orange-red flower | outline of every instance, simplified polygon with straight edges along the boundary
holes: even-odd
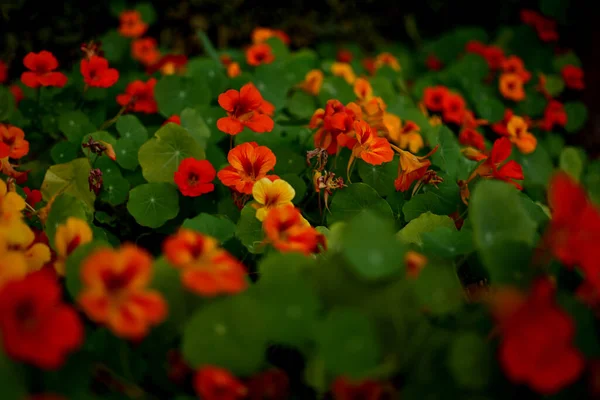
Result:
[[[240,65],[238,62],[233,62],[226,66],[226,68],[227,74],[229,78],[234,78],[238,76],[242,73]]]
[[[9,157],[15,159],[19,159],[28,154],[29,150],[29,142],[25,138],[24,132],[19,128],[15,126],[0,124],[0,158],[4,158]]]
[[[218,243],[216,239],[197,232],[182,228],[175,234],[166,239],[163,245],[164,254],[172,265],[181,270],[181,279],[184,286],[195,293],[205,296],[215,296],[221,294],[234,294],[245,290],[248,285],[246,278],[247,274],[245,267],[225,250],[218,247]]]
[[[549,42],[558,40],[558,34],[556,30],[556,22],[548,18],[547,18],[536,12],[531,10],[522,10],[520,15],[522,22],[533,27],[536,31],[540,40],[545,42]]]
[[[250,46],[246,51],[246,60],[247,64],[253,66],[257,66],[263,64],[268,64],[272,63],[275,59],[271,46],[265,43],[258,43]]]
[[[419,157],[407,151],[402,150],[398,151],[400,158],[398,170],[398,177],[395,179],[394,184],[396,191],[400,191],[404,192],[410,188],[413,182],[420,180],[425,176],[432,162],[428,158],[438,150],[439,145],[425,156]]]
[[[401,67],[396,57],[388,52],[384,52],[377,55],[375,59],[375,68],[378,69],[384,66],[387,66],[391,68],[395,71],[400,71]]]
[[[461,144],[465,146],[470,146],[475,148],[481,151],[485,151],[485,141],[483,135],[475,129],[465,128],[460,131],[458,139]]]
[[[313,69],[306,74],[304,81],[299,84],[298,83],[298,87],[304,91],[314,96],[318,95],[320,91],[324,79],[324,75],[322,71],[317,69]]]
[[[7,80],[8,74],[8,67],[6,63],[4,61],[0,60],[0,84],[2,84]]]
[[[130,38],[135,38],[139,37],[145,33],[149,25],[143,22],[141,15],[137,10],[126,10],[121,13],[119,17],[120,21],[120,25],[118,29],[119,32],[122,36]]]
[[[375,62],[376,61],[372,58],[368,57],[363,59],[361,63],[366,71],[370,74],[368,75],[374,75],[376,71]]]
[[[109,249],[99,249],[90,254],[82,263],[81,272],[81,277],[83,288],[76,300],[89,318],[97,323],[105,324],[116,335],[124,338],[137,340],[143,337],[148,333],[150,326],[158,324],[166,318],[167,312],[167,304],[159,292],[148,289],[152,274],[152,258],[146,251],[127,243],[117,250]]]
[[[508,123],[514,115],[512,110],[507,108],[508,109],[505,109],[503,120],[495,123],[491,126],[492,130],[496,133],[500,135],[506,136],[508,135],[507,126]]]
[[[228,161],[230,165],[219,171],[217,175],[220,181],[225,185],[241,193],[247,194],[251,194],[254,183],[263,178],[273,169],[276,163],[276,158],[273,152],[267,146],[260,146],[255,142],[249,142],[238,145],[228,152]]]
[[[15,105],[17,108],[21,100],[23,100],[25,96],[22,89],[19,85],[15,84],[14,84],[9,87],[9,89],[15,100]]]
[[[21,78],[22,83],[31,88],[37,88],[41,86],[48,87],[63,87],[67,82],[67,77],[63,73],[54,71],[58,68],[58,61],[51,52],[46,51],[42,51],[38,53],[31,52],[26,55],[23,61],[24,65],[29,71],[22,73]]]
[[[417,278],[420,272],[426,265],[428,260],[425,256],[417,252],[410,250],[405,253],[404,261],[406,268],[406,273],[407,277],[412,278]]]
[[[338,62],[334,62],[331,66],[331,73],[335,76],[341,77],[350,85],[354,83],[356,76],[350,64]]]
[[[365,380],[361,382],[355,382],[343,377],[339,377],[333,382],[332,387],[333,400],[351,400],[355,399],[376,400],[392,398],[396,395],[391,385],[387,384],[386,385],[372,380]]]
[[[524,63],[523,63],[522,59],[517,56],[513,55],[503,60],[502,65],[502,69],[504,73],[513,74],[517,74],[525,84],[527,82],[531,79],[531,73],[525,69]]]
[[[161,56],[160,52],[158,49],[156,39],[149,37],[142,38],[136,39],[131,43],[131,48],[132,58],[140,62],[146,66],[150,66],[158,62]]]
[[[583,90],[585,87],[583,80],[584,73],[582,69],[576,66],[572,65],[567,65],[562,68],[561,73],[563,79],[567,88],[579,90]]]
[[[466,110],[463,117],[462,126],[463,128],[472,129],[476,129],[481,126],[487,125],[489,123],[487,120],[483,119],[477,119],[472,111],[468,110]]]
[[[515,101],[522,101],[525,97],[525,91],[523,87],[523,80],[518,74],[504,73],[500,76],[499,83],[499,88],[500,92],[504,98]]]
[[[162,125],[162,126],[166,125],[168,123],[173,123],[179,125],[181,125],[181,120],[179,115],[171,115]]]
[[[157,82],[155,78],[151,78],[146,82],[139,80],[129,83],[124,94],[119,94],[117,97],[117,103],[122,106],[127,106],[128,109],[134,112],[140,112],[150,114],[156,113],[158,110],[158,106],[154,97],[154,88]]]
[[[299,210],[292,205],[287,205],[269,210],[263,223],[263,229],[266,235],[266,241],[270,243],[281,252],[300,252],[306,255],[317,252],[319,246],[324,244],[322,235],[317,232],[302,216]]]
[[[354,122],[361,111],[356,104],[345,106],[337,100],[332,99],[327,101],[325,109],[320,109],[316,110],[311,119],[309,126],[312,129],[318,128],[314,138],[314,144],[316,148],[321,148],[326,149],[329,154],[336,154],[338,150],[338,144],[352,149],[357,140],[350,136],[354,128]],[[341,136],[344,140],[339,140]]]
[[[373,99],[373,89],[371,85],[367,79],[361,78],[357,78],[354,83],[353,89],[355,94],[359,100],[363,101],[367,101]]]
[[[214,191],[214,185],[212,182],[216,176],[216,171],[212,165],[208,160],[197,160],[190,157],[181,161],[176,172],[174,174],[174,181],[180,191],[184,196],[195,197]]]
[[[517,116],[513,116],[507,124],[507,131],[509,139],[512,141],[523,154],[529,154],[536,150],[537,144],[537,140],[535,136],[528,131],[528,125],[524,118]]]
[[[500,69],[503,65],[504,59],[505,59],[503,50],[499,47],[491,45],[490,46],[486,46],[482,54],[488,64],[488,65],[491,70],[495,70]]]
[[[453,123],[459,125],[462,123],[466,110],[466,105],[465,101],[461,95],[457,93],[448,93],[443,97],[443,101],[442,116],[444,121],[448,123]]]
[[[290,40],[288,35],[284,31],[275,29],[260,27],[256,27],[251,34],[253,44],[262,43],[266,41],[272,37],[276,37],[280,39],[284,44],[289,44]]]
[[[420,127],[413,122],[408,120],[403,123],[395,114],[385,113],[384,120],[388,134],[388,139],[402,149],[407,149],[413,153],[417,153],[420,149],[424,147],[424,142],[420,132]]]
[[[199,369],[194,377],[193,385],[196,392],[203,400],[240,400],[246,397],[248,391],[245,385],[226,370],[222,368],[211,366],[204,366]]]
[[[230,135],[235,135],[242,132],[245,126],[255,132],[262,133],[272,131],[274,125],[273,121],[265,111],[270,111],[270,103],[266,102],[256,87],[251,83],[246,83],[239,91],[231,89],[219,95],[218,100],[219,105],[227,112],[228,116],[221,118],[217,121],[217,126],[219,130]]]
[[[510,155],[512,151],[512,145],[510,141],[506,136],[495,141],[490,155],[474,172],[469,180],[470,181],[476,174],[483,178],[502,180],[513,185],[520,190],[522,189],[521,185],[514,181],[524,179],[522,168],[516,161],[511,160],[502,165]]]
[[[443,110],[445,98],[450,94],[448,89],[444,86],[425,87],[424,94],[424,104],[430,111],[439,112]]]
[[[441,70],[444,66],[442,62],[437,56],[433,54],[429,54],[426,59],[425,64],[428,69],[432,71],[437,71]]]
[[[353,56],[352,52],[346,49],[339,49],[336,55],[336,59],[338,62],[345,63],[349,63],[353,60]]]
[[[475,40],[469,40],[465,46],[465,51],[469,53],[477,54],[483,56],[486,49],[486,45],[479,41]]]
[[[374,165],[379,165],[383,163],[391,161],[393,159],[394,153],[387,139],[377,136],[377,133],[365,121],[355,121],[354,126],[357,142],[353,149],[352,158],[359,158],[368,163]]]
[[[32,364],[40,368],[49,369],[58,369],[64,362],[67,355],[80,347],[83,341],[84,330],[76,312],[61,300],[61,287],[53,276],[46,269],[29,274],[25,278],[7,283],[0,291],[0,329],[4,350],[11,358]]]
[[[84,79],[85,84],[94,87],[107,88],[115,84],[119,78],[119,74],[117,70],[113,68],[109,68],[109,64],[106,59],[98,56],[93,56],[89,59],[82,59],[80,66],[80,71]]]
[[[539,124],[541,128],[547,131],[551,131],[554,127],[556,125],[563,127],[567,124],[567,114],[564,108],[563,104],[555,100],[550,100],[547,105],[545,109],[543,119]]]
[[[160,71],[163,75],[172,75],[178,73],[183,73],[188,60],[185,55],[168,54],[163,56],[155,63],[148,67],[147,72],[150,74]]]

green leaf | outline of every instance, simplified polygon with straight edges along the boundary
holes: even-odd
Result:
[[[50,151],[53,162],[59,164],[68,162],[73,160],[77,157],[79,149],[77,145],[73,143],[65,141],[62,141],[55,144]]]
[[[588,117],[588,111],[585,105],[581,102],[577,101],[578,102],[569,102],[565,103],[564,108],[567,115],[567,122],[565,126],[565,130],[569,133],[574,133],[582,129]]]
[[[485,180],[477,184],[472,194],[469,207],[469,214],[474,233],[475,243],[484,265],[490,273],[490,277],[497,283],[503,283],[519,281],[525,272],[521,268],[528,268],[528,257],[530,257],[530,248],[534,243],[537,226],[524,207],[520,199],[518,190],[512,185],[499,181]]]
[[[334,76],[327,76],[324,80],[320,91],[318,95],[318,99],[321,106],[323,108],[329,99],[337,99],[344,104],[348,103],[355,100],[355,95],[352,88],[343,78]]]
[[[212,58],[215,63],[223,68],[222,63],[217,52],[205,32],[201,31],[196,32],[198,36],[206,53],[207,54]]]
[[[454,179],[448,178],[438,185],[438,189],[432,186],[425,186],[425,193],[415,195],[403,205],[402,210],[405,220],[409,221],[428,211],[434,214],[441,215],[448,215],[457,210],[460,202],[460,194],[458,186]]]
[[[578,56],[574,52],[570,51],[569,52],[555,56],[553,63],[554,70],[559,74],[563,68],[568,65],[573,65],[579,67],[583,66]]]
[[[189,312],[190,305],[186,301],[186,289],[182,286],[181,279],[181,272],[170,264],[164,257],[160,257],[153,263],[153,275],[151,287],[157,290],[163,295],[169,306],[168,319],[156,328],[161,332],[166,330],[170,336],[176,337],[180,335]]]
[[[102,49],[107,60],[114,62],[121,60],[126,53],[129,49],[129,45],[130,41],[126,38],[122,36],[115,30],[110,30],[109,32],[99,38],[102,44]]]
[[[577,148],[568,146],[564,148],[560,155],[559,160],[559,167],[566,172],[578,182],[584,169],[584,161],[581,154]]]
[[[200,57],[189,60],[186,66],[186,75],[194,79],[205,80],[209,87],[212,93],[222,93],[228,88],[229,80],[223,70],[223,66],[221,62],[216,62],[212,59],[205,57]]]
[[[274,173],[280,176],[286,174],[294,174],[299,176],[307,169],[306,158],[298,154],[298,151],[294,151],[290,148],[281,146],[273,150],[276,157],[276,164],[274,169]]]
[[[79,158],[64,164],[59,164],[51,166],[46,172],[41,188],[44,201],[49,201],[53,196],[63,193],[69,194],[78,199],[82,200],[90,210],[94,209],[95,194],[89,190],[88,178],[91,167],[87,158]]]
[[[239,238],[242,243],[248,250],[250,252],[255,254],[263,251],[262,243],[264,238],[264,235],[261,222],[256,217],[256,209],[249,204],[248,204],[242,209],[239,221],[237,223],[235,235]]]
[[[352,379],[360,379],[365,377],[369,371],[377,366],[380,359],[381,350],[377,336],[371,321],[363,315],[351,310],[336,308],[331,311],[325,320],[316,328],[317,352],[325,364],[325,368],[334,376],[346,376]]]
[[[428,263],[419,273],[418,277],[414,283],[414,288],[417,300],[420,306],[425,308],[429,312],[435,315],[441,315],[455,312],[462,306],[464,296],[462,287],[453,265],[449,263],[437,263]]]
[[[455,231],[456,229],[454,222],[450,217],[435,215],[430,212],[427,212],[422,214],[418,217],[412,220],[402,229],[397,233],[398,237],[405,243],[414,243],[419,245],[423,244],[422,234],[428,232],[436,231],[436,229],[445,227]]]
[[[186,360],[192,367],[197,368],[203,365],[213,365],[227,369],[236,375],[250,375],[258,371],[263,365],[267,343],[269,327],[266,323],[266,317],[260,303],[246,293],[212,302],[194,313],[184,328],[182,343],[182,351]]]
[[[99,249],[110,249],[111,247],[109,243],[99,240],[95,240],[93,241],[79,246],[71,253],[67,259],[65,267],[66,278],[66,282],[65,282],[67,290],[72,298],[76,298],[82,289],[81,274],[81,268],[83,267],[83,263],[86,258],[95,251]]]
[[[564,81],[562,77],[556,74],[550,74],[546,76],[546,82],[545,87],[550,96],[554,98],[559,96],[562,91],[563,91],[565,86]]]
[[[362,183],[355,183],[336,192],[330,205],[331,213],[327,215],[328,224],[330,225],[338,221],[348,220],[365,210],[373,211],[386,218],[393,219],[393,214],[390,205],[384,199],[380,197],[374,189],[366,184]]]
[[[276,61],[270,64],[263,64],[256,67],[253,81],[265,99],[273,104],[277,110],[281,109],[285,105],[288,90],[296,83],[290,79],[285,68],[285,63]]]
[[[123,115],[117,120],[116,124],[116,128],[121,138],[130,140],[140,146],[148,140],[148,132],[146,128],[139,120],[136,116],[132,115]]]
[[[341,246],[342,253],[349,262],[351,268],[359,277],[371,280],[383,279],[402,274],[404,269],[404,255],[405,249],[395,236],[394,224],[392,219],[383,219],[376,213],[365,211],[358,214],[348,223],[343,232]]]
[[[198,142],[182,127],[175,124],[167,124],[159,129],[153,138],[140,147],[138,156],[144,177],[148,182],[173,182],[174,173],[183,159],[190,157],[201,159],[205,158],[204,151]]]
[[[211,98],[210,88],[202,81],[173,75],[168,75],[160,79],[156,84],[154,92],[160,113],[165,117],[169,117],[173,115],[178,115],[187,107],[192,107],[206,105],[210,104]]]
[[[140,3],[136,4],[135,10],[137,10],[140,14],[143,21],[149,25],[153,24],[156,20],[156,13],[151,3],[147,3],[143,2],[145,3]]]
[[[173,185],[162,183],[148,183],[136,187],[129,192],[129,200],[127,203],[127,208],[129,212],[135,219],[138,224],[152,228],[158,228],[168,221],[176,217],[179,212],[179,198],[177,190]]]
[[[134,170],[138,167],[139,163],[138,158],[138,153],[141,145],[137,142],[131,139],[123,138],[119,138],[114,146],[114,150],[116,155],[116,161],[122,168],[130,170]]]
[[[519,152],[514,152],[516,161],[522,166],[524,178],[524,183],[525,187],[538,186],[546,187],[554,168],[552,160],[545,149],[541,146],[537,146],[536,150],[532,153],[526,155]]]
[[[483,390],[488,384],[492,373],[493,355],[486,339],[474,332],[462,332],[452,338],[447,358],[448,367],[454,379],[461,387],[471,390]]]
[[[206,123],[198,111],[190,108],[187,108],[182,111],[181,116],[181,124],[204,150],[211,135],[211,133]]]
[[[372,165],[362,161],[358,161],[358,173],[363,182],[375,189],[381,196],[387,196],[395,191],[394,182],[397,176],[397,159],[393,160],[393,161],[379,165]]]
[[[0,86],[0,121],[7,121],[11,116],[15,110],[15,100],[12,94],[8,88],[4,86]]]
[[[574,341],[576,346],[583,354],[587,358],[597,358],[600,354],[600,341],[597,334],[597,321],[592,310],[573,296],[568,295],[564,292],[559,292],[558,301],[560,305],[574,321],[575,325],[575,337]]]
[[[114,206],[120,205],[126,201],[129,193],[130,185],[128,180],[120,176],[119,176],[114,179],[107,181],[106,180],[103,182],[102,191],[100,195],[100,200],[104,201]]]
[[[520,115],[526,115],[532,118],[540,117],[543,115],[547,102],[544,96],[540,93],[536,91],[529,91],[526,96],[524,100],[518,103],[515,108],[515,114]]]
[[[296,91],[292,96],[287,99],[286,103],[286,107],[291,115],[299,119],[306,120],[310,119],[314,112],[317,107],[316,106],[314,97],[308,94],[303,91]]]
[[[25,375],[21,368],[17,363],[13,363],[4,353],[3,349],[0,349],[0,384],[2,388],[3,398],[10,400],[15,400],[26,399],[28,396],[28,389],[24,377]]]
[[[59,128],[70,142],[80,144],[85,135],[96,130],[89,120],[86,114],[80,111],[70,111],[60,115],[58,121]]]
[[[474,251],[473,235],[471,231],[465,229],[460,231],[446,227],[441,227],[429,232],[424,232],[421,236],[423,243],[424,252],[428,254],[445,258],[453,258],[457,256],[467,254]]]
[[[84,220],[88,220],[88,217],[86,213],[86,206],[80,199],[76,198],[69,194],[64,193],[57,196],[50,209],[45,226],[45,232],[53,249],[56,231],[59,225],[64,223],[70,217],[75,217]]]
[[[439,149],[432,155],[432,163],[437,166],[451,177],[456,177],[458,171],[459,161],[463,156],[460,151],[460,146],[456,137],[452,131],[444,125],[437,132],[437,134],[431,138],[431,146],[434,147],[439,144]]]
[[[222,216],[217,216],[205,213],[201,213],[193,218],[184,220],[182,227],[184,228],[191,229],[196,231],[213,237],[223,243],[233,237],[236,229],[236,227],[234,223],[226,217]]]

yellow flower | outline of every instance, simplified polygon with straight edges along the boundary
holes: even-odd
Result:
[[[295,195],[295,191],[290,184],[283,180],[279,179],[272,181],[268,178],[263,178],[254,184],[252,192],[255,202],[257,202],[252,205],[257,209],[256,214],[256,218],[260,221],[264,220],[269,210],[282,206],[290,204]]]
[[[21,216],[20,212],[25,208],[25,200],[15,192],[9,192],[6,183],[0,178],[0,212],[2,215],[2,219],[5,219],[5,214],[14,214]]]
[[[394,70],[395,71],[400,71],[401,67],[397,59],[391,53],[387,52],[383,52],[378,55],[375,60],[375,65],[376,69],[378,69],[384,66],[388,66]]]
[[[354,92],[358,99],[363,100],[370,100],[373,96],[373,90],[371,85],[367,79],[361,78],[357,78],[354,83],[354,87],[353,88]]]
[[[0,250],[0,288],[9,281],[23,277],[27,274],[28,270],[26,260],[22,253],[15,251],[7,251],[5,246],[0,245],[4,248]]]
[[[334,76],[339,76],[345,79],[348,84],[353,84],[356,79],[356,76],[350,64],[337,62],[334,62],[331,67],[331,71]]]
[[[59,275],[65,275],[65,259],[79,246],[91,242],[93,238],[93,235],[90,227],[85,221],[74,217],[69,217],[65,223],[58,226],[55,236],[55,245],[57,256],[57,260],[54,265],[56,270]]]
[[[306,74],[304,81],[297,86],[304,91],[310,94],[315,96],[319,94],[323,82],[324,76],[322,71],[317,69],[313,69]]]
[[[387,128],[389,139],[396,144],[402,149],[409,149],[411,153],[417,153],[420,149],[424,147],[424,142],[420,132],[419,126],[410,121],[405,121],[404,127],[399,117],[390,113],[386,113],[384,116],[384,122]]]

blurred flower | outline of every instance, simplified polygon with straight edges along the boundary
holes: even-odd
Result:
[[[13,96],[15,100],[15,105],[17,108],[21,100],[23,100],[25,96],[22,89],[19,85],[15,84],[14,84],[9,87],[9,89]]]
[[[158,62],[161,56],[160,52],[157,46],[157,43],[155,39],[150,37],[146,37],[133,40],[131,44],[131,48],[132,58],[140,62],[146,66],[152,66]]]
[[[173,123],[179,125],[181,125],[181,120],[179,115],[172,115],[166,120],[165,121],[162,125],[163,126],[169,123]]]
[[[271,209],[267,214],[263,224],[263,229],[266,235],[265,241],[281,252],[300,252],[306,255],[317,252],[320,245],[324,245],[324,239],[302,216],[299,210],[292,205],[288,205]]]
[[[120,25],[118,31],[122,36],[130,38],[136,38],[141,36],[147,31],[148,25],[143,22],[141,15],[137,10],[126,10],[121,12],[120,17],[119,15]]]
[[[331,389],[333,396],[333,400],[349,400],[360,399],[377,400],[389,398],[394,398],[395,394],[393,388],[388,384],[384,384],[371,380],[366,380],[359,382],[354,382],[344,377],[338,377],[333,383]]]
[[[217,126],[219,130],[230,135],[235,135],[242,132],[245,126],[253,131],[258,133],[271,132],[274,126],[273,120],[261,109],[264,105],[265,101],[256,87],[251,83],[246,83],[239,91],[231,89],[219,95],[218,100],[219,105],[227,112],[228,116],[221,118],[217,121]]]
[[[427,263],[427,257],[417,252],[410,250],[405,253],[404,261],[406,268],[406,273],[407,277],[412,278],[417,278],[420,272],[425,266]]]
[[[558,34],[556,30],[556,22],[548,18],[547,18],[536,12],[531,10],[522,10],[520,16],[523,23],[531,26],[535,29],[540,39],[545,42],[549,42],[558,40]]]
[[[226,66],[227,74],[228,78],[234,78],[240,76],[242,72],[241,69],[240,64],[237,62],[233,62]]]
[[[8,66],[4,61],[0,60],[0,84],[2,84],[6,82],[8,75]]]
[[[107,88],[115,84],[119,78],[119,74],[117,70],[109,67],[108,61],[104,58],[96,56],[93,56],[89,59],[82,59],[80,65],[80,71],[84,79],[85,84],[94,87]]]
[[[140,112],[148,114],[152,114],[158,112],[158,107],[154,95],[154,88],[157,82],[155,78],[151,78],[146,82],[139,80],[134,81],[128,84],[124,94],[119,94],[117,97],[117,103],[122,106],[127,106],[127,109],[136,112]]]
[[[317,96],[319,93],[323,82],[324,76],[322,71],[317,69],[313,69],[306,74],[304,81],[298,84],[298,87],[307,93],[312,94],[310,95]]]
[[[223,368],[211,366],[204,366],[195,373],[193,385],[196,392],[203,400],[241,400],[247,396],[248,390],[244,384]]]
[[[439,112],[443,111],[445,98],[450,94],[449,90],[444,86],[434,86],[432,87],[428,87],[424,89],[424,104],[430,111]]]
[[[563,79],[567,88],[578,90],[583,90],[585,87],[583,80],[584,73],[582,69],[576,66],[572,65],[567,65],[562,68],[561,73]]]
[[[74,217],[69,217],[64,223],[59,225],[56,229],[55,237],[54,241],[57,258],[54,263],[54,267],[58,275],[63,276],[65,275],[65,263],[68,256],[77,248],[92,241],[93,237],[92,231],[87,222],[81,219]]]
[[[500,121],[495,123],[491,126],[492,130],[499,135],[508,136],[507,124],[511,119],[514,115],[512,110],[507,108],[508,109],[505,109],[503,120]]]
[[[475,129],[466,128],[461,130],[459,134],[458,139],[461,144],[465,146],[471,146],[481,151],[485,151],[485,141],[483,135]]]
[[[187,57],[184,55],[167,54],[167,55],[161,57],[147,68],[147,72],[150,74],[160,71],[163,75],[167,75],[180,74],[184,72],[188,61]]]
[[[338,62],[334,62],[331,66],[331,73],[335,76],[342,77],[348,84],[352,85],[356,78],[356,76],[350,64]]]
[[[252,194],[252,189],[255,183],[266,176],[274,167],[276,162],[276,158],[273,152],[267,146],[260,146],[255,142],[247,142],[234,147],[228,154],[228,161],[230,165],[219,171],[217,175],[220,180],[224,185],[232,188],[241,193]]]
[[[499,88],[500,92],[504,98],[518,102],[524,100],[526,95],[523,86],[523,81],[521,77],[516,74],[504,73],[500,76],[499,83]]]
[[[395,71],[400,71],[401,67],[396,57],[388,52],[384,52],[377,55],[374,62],[375,68],[379,69],[384,66],[388,66]]]
[[[507,125],[507,131],[510,141],[515,144],[522,154],[531,154],[537,148],[537,140],[535,136],[528,131],[528,125],[524,118],[517,116],[512,116]]]
[[[448,93],[443,97],[442,114],[443,120],[448,123],[453,123],[459,125],[462,123],[466,110],[466,103],[464,99],[460,94],[456,93]]]
[[[352,52],[346,49],[339,49],[336,54],[336,59],[338,62],[345,63],[349,63],[353,60],[353,56]]]
[[[58,67],[58,61],[51,52],[46,51],[42,51],[38,53],[31,52],[26,55],[23,61],[26,68],[30,70],[22,73],[21,78],[22,83],[31,88],[37,88],[41,86],[48,87],[62,87],[66,85],[67,81],[67,76],[60,72],[54,72]]]
[[[433,54],[429,54],[426,59],[425,63],[427,68],[432,71],[438,71],[442,69],[443,68],[443,64],[441,60],[435,55]]]
[[[247,64],[253,66],[257,66],[263,64],[268,64],[272,63],[275,59],[271,46],[265,43],[251,45],[246,51],[246,60]]]
[[[29,142],[25,138],[25,134],[22,129],[15,126],[0,124],[0,158],[5,158],[7,157],[15,159],[20,159],[29,153]]]
[[[504,73],[511,74],[515,74],[519,76],[523,82],[523,83],[527,83],[531,78],[531,73],[526,70],[522,59],[517,56],[513,55],[503,60],[502,65],[502,69]]]
[[[271,369],[253,376],[246,383],[249,391],[248,396],[248,400],[285,400],[289,398],[289,380],[287,375],[284,371],[277,369]]]
[[[290,42],[289,36],[283,31],[269,28],[260,27],[256,27],[251,34],[253,44],[263,43],[272,37],[276,37],[280,39],[284,44],[288,45]]]
[[[174,181],[180,191],[184,196],[195,197],[214,191],[214,185],[212,182],[216,176],[216,172],[211,163],[207,160],[198,160],[190,157],[181,161],[176,172],[174,174]]]
[[[547,131],[551,131],[554,127],[556,125],[563,127],[567,124],[567,114],[564,108],[563,104],[555,100],[550,100],[547,105],[544,111],[544,115],[542,120],[539,124],[540,128]]]

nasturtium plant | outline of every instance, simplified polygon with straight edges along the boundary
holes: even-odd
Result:
[[[521,23],[488,30],[478,26],[456,27],[435,37],[413,15],[403,18],[409,40],[370,40],[373,23],[324,25],[323,36],[308,35],[301,22],[288,31],[260,25],[249,32],[236,3],[225,14],[213,10],[198,20],[195,1],[178,10],[151,1],[136,4],[119,0],[97,5],[116,27],[86,38],[59,32],[38,48],[8,34],[6,58],[0,59],[0,383],[4,400],[122,399],[305,399],[540,398],[597,398],[600,295],[600,165],[592,146],[581,147],[594,116],[581,95],[587,84],[581,60],[560,38],[569,16],[568,1],[540,0],[540,11],[520,10]],[[165,20],[189,17],[184,41]],[[22,1],[2,9],[5,23]],[[365,29],[364,38],[355,38],[347,32]],[[273,25],[292,26],[278,19]]]

